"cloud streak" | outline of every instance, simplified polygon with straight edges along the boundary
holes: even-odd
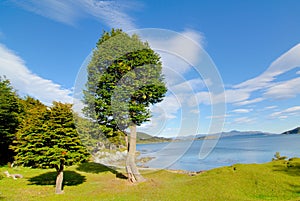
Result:
[[[299,77],[284,81],[276,81],[277,77],[294,69],[300,67],[300,44],[298,44],[283,54],[277,59],[273,62],[265,72],[258,76],[254,78],[250,79],[226,89],[223,94],[212,94],[209,92],[199,92],[198,95],[202,103],[209,105],[212,104],[219,103],[223,100],[219,98],[225,95],[227,104],[233,104],[237,106],[241,106],[246,105],[257,103],[270,99],[286,99],[293,98],[300,94],[300,77]],[[254,92],[261,94],[256,98],[251,98]],[[211,96],[215,96],[214,102],[208,101]],[[295,74],[299,76],[299,71]]]
[[[248,113],[252,111],[254,109],[236,109],[231,112],[238,113]]]
[[[128,30],[135,29],[134,20],[128,15],[126,13],[127,10],[131,10],[136,6],[131,3],[127,2],[109,1],[87,0],[77,0],[79,1],[67,0],[62,1],[60,0],[30,0],[26,1],[14,1],[16,4],[26,10],[50,19],[66,24],[74,26],[79,20],[84,18],[91,17],[95,19],[103,22],[110,27],[123,28],[121,29]]]
[[[287,116],[296,115],[300,115],[300,106],[293,106],[295,107],[291,107],[281,111],[272,113],[270,116],[272,118],[281,118],[283,119],[289,117]]]
[[[249,124],[254,122],[256,120],[254,118],[244,117],[239,117],[241,118],[237,118],[232,121],[231,124]]]
[[[256,91],[264,91],[262,95],[264,97],[277,99],[282,97],[282,99],[287,98],[295,97],[296,95],[300,94],[300,90],[294,91],[296,90],[290,90],[299,84],[300,79],[298,78],[294,79],[283,82],[276,82],[276,78],[281,75],[295,68],[300,67],[300,44],[298,44],[292,48],[282,55],[272,63],[266,71],[260,75],[252,79],[248,80],[233,87],[233,88],[239,92],[245,92],[250,94]]]
[[[64,89],[59,85],[50,80],[45,79],[38,76],[31,72],[27,67],[22,59],[12,51],[0,43],[0,65],[1,75],[5,75],[11,82],[12,86],[16,89],[23,95],[29,95],[34,97],[46,104],[49,105],[54,101],[58,101],[71,103],[73,100],[71,94],[73,92],[67,89]]]

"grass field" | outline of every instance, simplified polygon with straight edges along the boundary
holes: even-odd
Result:
[[[58,195],[54,194],[55,170],[34,169],[19,167],[14,168],[0,167],[0,172],[2,177],[0,180],[0,200],[14,200],[18,201],[41,200],[102,200],[174,200],[207,200],[211,201],[220,200],[248,201],[253,200],[280,200],[284,201],[291,200],[300,200],[300,159],[295,159],[291,161],[275,161],[264,164],[238,164],[228,167],[219,168],[204,172],[195,176],[191,176],[187,174],[176,173],[164,170],[151,172],[142,172],[147,179],[146,182],[134,185],[128,183],[125,176],[121,173],[101,165],[93,163],[88,163],[67,168],[64,175],[64,194]],[[14,180],[11,178],[6,178],[3,173],[6,169],[11,173],[19,173],[23,175],[23,179]]]

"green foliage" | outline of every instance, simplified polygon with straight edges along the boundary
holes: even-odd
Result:
[[[0,196],[7,200],[73,200],[84,200],[88,201],[99,200],[173,200],[177,201],[186,200],[221,201],[225,200],[234,201],[256,201],[261,200],[294,201],[299,200],[299,195],[300,159],[294,159],[291,163],[292,167],[288,167],[281,161],[273,161],[269,163],[261,164],[239,164],[228,167],[223,167],[207,171],[194,176],[165,170],[157,171],[143,172],[145,176],[148,180],[138,185],[129,185],[125,179],[116,178],[117,174],[115,170],[111,170],[98,164],[83,164],[78,167],[68,167],[66,178],[65,193],[58,196],[53,194],[53,189],[55,174],[51,170],[33,169],[21,167],[10,170],[10,173],[19,173],[23,175],[24,179],[13,180],[12,178],[3,178],[0,182],[1,192]],[[76,182],[81,185],[68,185],[69,178],[71,182]],[[28,181],[36,180],[35,185],[28,185]],[[68,171],[73,172],[74,177],[68,178]],[[7,167],[0,167],[0,172],[7,170]],[[82,184],[80,177],[78,179],[75,173],[79,174],[83,179]]]
[[[11,86],[9,80],[8,80],[4,78],[4,80],[0,75],[0,164],[4,164],[8,162],[8,161],[12,161],[13,155],[13,153],[9,148],[14,138],[20,121],[19,116],[20,111],[19,98],[16,94],[16,93]]]
[[[159,55],[152,50],[147,43],[142,42],[137,35],[130,36],[119,29],[115,30],[113,28],[111,32],[104,32],[98,43],[88,67],[88,81],[86,85],[87,89],[84,93],[84,99],[87,106],[84,110],[85,114],[99,123],[101,130],[104,134],[108,138],[121,136],[125,134],[125,129],[129,127],[131,124],[140,125],[144,122],[149,120],[150,116],[149,106],[161,101],[167,90],[163,81],[162,68]]]
[[[27,99],[26,105],[27,107],[25,117],[17,134],[17,138],[12,147],[16,153],[16,158],[17,163],[25,166],[43,168],[57,168],[62,162],[66,165],[72,165],[86,160],[88,156],[88,152],[82,144],[77,133],[73,118],[71,107],[71,104],[65,104],[57,102],[53,102],[53,106],[49,108],[37,100]]]
[[[80,117],[80,116],[74,113],[74,120],[76,124],[76,128],[81,140],[82,144],[86,147],[90,153],[94,148],[98,141],[102,141],[103,140],[103,136],[102,136],[100,131],[99,133],[98,125],[93,122],[89,119]]]
[[[285,160],[288,158],[285,156],[281,156],[279,152],[277,152],[274,154],[274,158],[271,160]]]

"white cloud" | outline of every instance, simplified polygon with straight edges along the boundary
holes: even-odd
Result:
[[[297,71],[296,74],[299,75],[300,75],[300,71]]]
[[[136,7],[136,3],[134,6],[133,4],[127,1],[126,2],[116,1],[107,1],[87,0],[82,0],[79,4],[85,8],[85,12],[93,16],[102,21],[106,22],[107,25],[111,27],[121,28],[125,30],[130,30],[135,29],[135,26],[132,18],[130,17],[124,12],[126,9],[131,10],[135,7]],[[75,1],[70,1],[73,2]]]
[[[257,98],[250,100],[246,100],[239,102],[235,103],[235,105],[240,106],[248,105],[251,104],[260,102],[266,99],[264,98],[259,97],[261,98]]]
[[[278,118],[284,116],[299,115],[300,115],[300,106],[293,106],[295,107],[291,107],[287,109],[277,112],[272,113],[270,116],[272,118]]]
[[[282,82],[276,82],[276,78],[280,75],[300,66],[300,43],[283,54],[277,59],[273,62],[265,72],[258,76],[236,85],[229,88],[225,90],[224,94],[219,94],[212,96],[214,94],[207,95],[204,97],[214,97],[214,103],[219,103],[223,100],[222,97],[225,93],[226,99],[226,103],[228,103],[240,106],[261,102],[269,98],[278,99],[284,99],[296,97],[300,92],[300,78],[296,78]],[[261,97],[250,99],[252,92],[260,92]],[[207,101],[202,100],[202,102],[207,104],[211,104],[211,101]],[[204,96],[203,92],[201,95]]]
[[[27,1],[15,1],[17,5],[29,11],[56,21],[71,25],[75,25],[78,20],[85,17],[92,17],[105,22],[110,27],[122,28],[125,30],[130,30],[135,28],[133,21],[124,11],[135,8],[135,6],[128,2],[109,1],[87,0],[79,0],[75,1],[71,0],[42,0],[44,1],[36,0],[29,0]]]
[[[187,80],[185,81],[180,83],[173,86],[172,87],[172,91],[176,91],[176,93],[180,93],[178,92],[185,93],[189,93],[195,91],[197,91],[204,88],[205,86],[205,84],[201,79],[197,78],[199,79],[195,79]]]
[[[198,109],[193,109],[189,111],[191,112],[190,113],[196,114],[200,114],[200,110]]]
[[[24,61],[12,51],[5,47],[4,45],[0,44],[0,65],[1,75],[4,75],[10,80],[13,87],[23,94],[32,96],[49,105],[54,101],[69,102],[70,104],[73,100],[71,95],[71,91],[67,89],[63,89],[60,85],[54,83],[50,80],[45,79],[38,76],[32,73],[26,66]]]
[[[256,120],[254,118],[244,117],[239,117],[241,118],[237,118],[232,121],[231,124],[245,124],[252,123]]]
[[[292,107],[285,110],[285,112],[290,113],[295,113],[296,111],[296,113],[299,112],[300,112],[300,106],[294,106],[296,107]]]
[[[169,122],[174,123],[174,121],[178,122],[177,125],[184,121],[193,117],[194,121],[200,114],[198,109],[194,106],[198,106],[198,102],[203,100],[197,100],[197,93],[207,87],[206,84],[210,84],[213,82],[209,79],[203,79],[198,71],[192,66],[198,64],[203,52],[201,45],[203,41],[203,37],[201,33],[193,30],[186,30],[181,33],[177,33],[172,31],[161,29],[140,29],[132,32],[140,36],[142,40],[147,41],[152,48],[160,54],[162,61],[163,71],[168,89],[169,95],[165,97],[163,101],[157,104],[153,107],[151,109],[153,116],[151,119],[151,124],[146,125],[148,128],[154,125],[158,125],[162,122]],[[189,104],[192,100],[196,101],[193,105]],[[190,76],[192,71],[194,76]]]
[[[277,108],[279,106],[272,105],[274,106],[268,106],[264,108],[264,110],[268,110]]]
[[[258,90],[267,89],[274,86],[279,84],[273,81],[276,80],[276,77],[295,68],[300,66],[300,44],[298,44],[282,55],[272,63],[268,69],[265,72],[258,76],[252,79],[246,81],[233,87],[237,90],[241,90],[241,89],[246,91],[249,93],[251,93]],[[288,92],[288,93],[281,90],[279,93],[274,93],[274,97],[277,98],[280,93],[284,96],[289,98],[292,93],[293,92]],[[289,85],[290,84],[294,84],[294,82],[290,82],[288,81],[285,83],[285,87]],[[266,95],[273,97],[273,93],[269,92],[269,94],[267,91]]]
[[[269,87],[264,94],[266,97],[270,97],[276,99],[284,99],[293,98],[300,94],[300,78],[296,78],[294,79],[282,82],[277,83]]]
[[[203,34],[194,30],[188,29],[180,33],[169,31],[162,29],[148,29],[144,30],[136,30],[135,33],[139,35],[144,40],[148,41],[150,45],[154,50],[158,51],[162,58],[163,66],[167,66],[171,68],[176,72],[181,74],[185,73],[191,69],[193,65],[196,65],[203,53],[201,49],[204,39]]]
[[[300,44],[298,44],[282,55],[272,63],[268,69],[258,77],[248,80],[240,84],[235,86],[235,88],[243,88],[252,91],[258,90],[262,88],[268,87],[271,81],[273,81],[276,77],[277,76],[282,74],[292,69],[300,66],[300,56],[299,58],[300,52]]]
[[[226,103],[233,103],[243,101],[249,98],[249,93],[243,90],[234,90],[230,89],[225,91]]]
[[[250,95],[247,91],[241,90],[227,89],[222,93],[218,94],[214,94],[206,91],[197,92],[195,96],[196,96],[197,99],[196,99],[192,97],[191,98],[189,102],[190,105],[194,106],[202,103],[203,104],[209,105],[223,103],[224,101],[228,104],[244,105],[260,101],[263,100],[260,98],[252,100],[246,100],[248,99]],[[225,100],[224,98],[225,95]]]
[[[211,94],[209,92],[205,91],[203,91],[196,93],[195,96],[190,97],[188,101],[188,105],[192,107],[201,104],[211,105]]]
[[[254,110],[252,109],[236,109],[231,112],[238,113],[248,113]]]
[[[178,112],[182,107],[182,101],[175,95],[168,95],[170,96],[166,96],[163,101],[157,104],[152,108],[153,113],[158,113],[160,117],[162,116],[166,119],[173,119],[177,117],[176,115]]]
[[[223,115],[209,116],[206,117],[206,119],[224,119],[228,117],[231,117],[231,115],[225,114]]]
[[[36,0],[30,0],[28,1],[15,1],[15,3],[24,9],[34,13],[51,19],[57,21],[71,25],[74,25],[75,22],[80,16],[76,9],[75,5],[70,2],[72,1],[64,0],[66,1],[52,0],[46,0],[42,1]]]
[[[287,119],[289,117],[287,116],[280,116],[277,118],[282,119]]]

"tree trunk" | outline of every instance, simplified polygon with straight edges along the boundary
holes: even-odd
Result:
[[[133,183],[146,181],[145,180],[145,179],[139,172],[137,167],[135,163],[136,142],[136,125],[132,125],[131,127],[130,125],[130,141],[128,146],[128,150],[126,162],[126,170],[128,177],[129,182]]]
[[[125,138],[125,145],[127,149],[128,152],[129,150],[129,144],[128,139],[128,135],[126,133]]]
[[[62,194],[63,192],[62,188],[63,178],[64,162],[61,162],[60,166],[61,167],[57,168],[57,172],[56,185],[56,194]]]

